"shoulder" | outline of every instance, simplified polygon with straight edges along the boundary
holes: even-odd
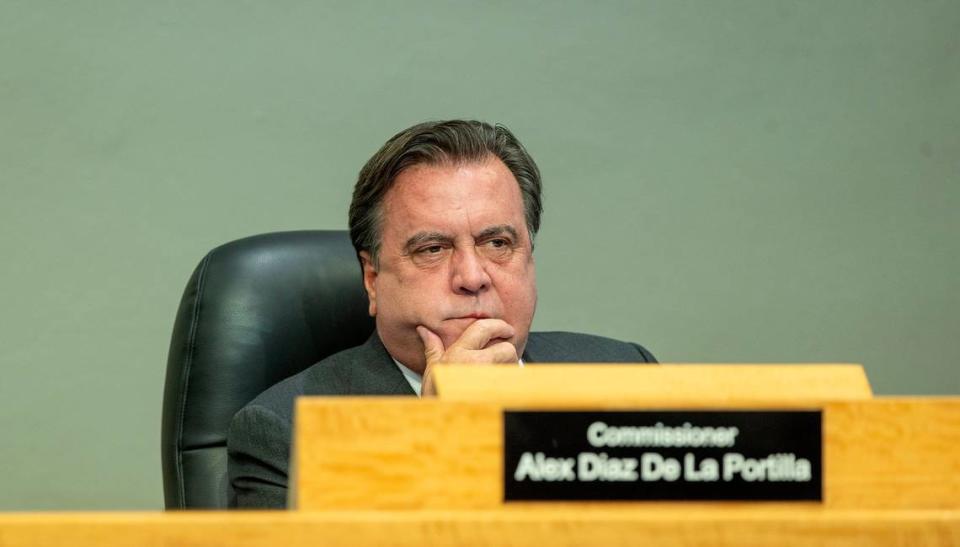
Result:
[[[232,504],[242,507],[283,508],[286,502],[286,491],[294,402],[299,395],[338,394],[343,381],[340,377],[349,369],[347,365],[365,357],[361,346],[343,351],[326,358],[303,371],[272,386],[243,407],[232,418],[227,436],[228,456],[228,474],[234,497]]]
[[[240,412],[259,413],[265,411],[287,421],[292,419],[294,401],[297,397],[305,395],[343,395],[349,387],[351,366],[367,358],[368,351],[361,345],[334,354],[316,363],[299,373],[285,379],[267,389],[246,405]]]
[[[555,332],[531,332],[528,338],[525,354],[531,362],[614,362],[653,363],[657,362],[653,355],[641,345],[599,336],[580,333],[553,331]]]

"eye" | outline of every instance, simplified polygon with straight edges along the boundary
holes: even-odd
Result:
[[[450,246],[440,242],[427,242],[421,246],[414,248],[410,254],[412,261],[416,264],[423,266],[431,265],[440,263],[448,254],[450,250]]]
[[[482,242],[479,248],[484,255],[493,260],[498,261],[506,260],[512,253],[514,247],[511,239],[500,237],[495,237]]]

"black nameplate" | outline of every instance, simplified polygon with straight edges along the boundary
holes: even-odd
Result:
[[[587,500],[822,500],[822,415],[820,411],[632,411],[626,412],[504,411],[504,496],[506,501]]]

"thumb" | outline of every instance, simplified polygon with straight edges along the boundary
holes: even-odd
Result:
[[[443,343],[440,337],[424,326],[417,326],[416,330],[424,346],[424,354],[427,366],[439,360],[442,356],[445,350]]]

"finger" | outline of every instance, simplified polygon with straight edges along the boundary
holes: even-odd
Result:
[[[428,364],[422,377],[421,392],[421,397],[431,397],[436,395],[436,389],[432,374],[432,367]]]
[[[505,342],[509,343],[511,341],[507,338],[501,338],[491,338],[485,345],[482,349],[487,349],[501,343]]]
[[[479,365],[502,364],[518,364],[519,360],[515,346],[508,342],[500,342],[482,350],[461,350],[454,358],[456,363],[460,364]]]
[[[437,335],[427,328],[421,325],[415,328],[424,346],[424,355],[427,364],[439,361],[443,355],[445,351],[442,339]]]
[[[508,342],[500,342],[489,347],[478,353],[485,354],[487,358],[486,362],[492,363],[515,364],[519,363],[519,357],[515,346]]]
[[[480,319],[471,324],[451,346],[455,346],[459,348],[471,350],[478,350],[483,348],[494,338],[507,339],[513,337],[515,332],[512,326],[500,319]]]

